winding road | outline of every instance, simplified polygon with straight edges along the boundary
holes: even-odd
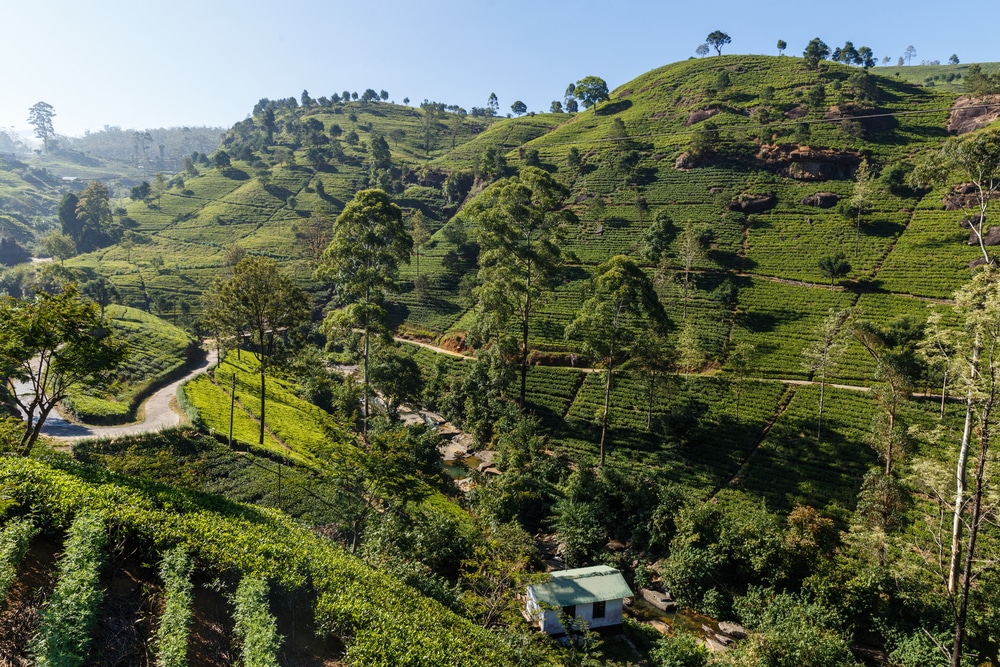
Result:
[[[181,417],[170,405],[180,385],[211,367],[217,362],[217,353],[213,348],[198,365],[192,367],[184,376],[154,392],[139,409],[144,415],[143,421],[113,426],[96,426],[74,423],[67,420],[54,409],[42,427],[41,435],[67,443],[90,438],[104,438],[158,431],[181,424]]]

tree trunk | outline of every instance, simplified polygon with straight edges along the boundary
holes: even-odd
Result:
[[[610,360],[606,374],[606,382],[602,423],[602,427],[600,445],[600,467],[603,467],[605,462],[605,445],[609,411],[610,393],[613,372],[612,363]]]
[[[940,417],[943,421],[945,414],[945,409],[946,393],[948,376],[947,372],[947,368],[945,368],[943,373],[942,392],[941,402]]]
[[[262,355],[260,362],[260,389],[261,393],[260,408],[260,418],[259,441],[260,446],[264,446],[265,422],[265,405],[266,401],[265,386],[265,369]]]
[[[968,450],[971,438],[973,399],[971,395],[967,399],[967,407],[958,461],[956,467],[956,495],[953,518],[951,556],[948,581],[948,590],[950,594],[954,594],[956,590],[958,573],[961,555],[961,544],[962,522]],[[973,350],[971,375],[974,381],[980,350],[980,343],[977,336]]]
[[[362,433],[363,438],[367,443],[367,432],[369,417],[369,384],[368,380],[369,368],[369,330],[366,322],[364,334],[363,357],[363,405],[364,407]]]
[[[826,364],[824,360],[821,367],[820,394],[818,416],[817,437],[818,441],[821,437],[821,431],[823,410],[825,394],[825,368]]]
[[[986,409],[984,414],[982,426],[980,430],[980,444],[979,459],[977,467],[972,516],[970,526],[968,543],[965,555],[962,574],[962,588],[957,609],[955,624],[955,631],[952,649],[951,662],[951,667],[961,667],[971,583],[973,576],[972,570],[974,562],[975,551],[981,517],[981,508],[984,485],[984,473],[989,444],[989,426],[988,422],[990,410]]]

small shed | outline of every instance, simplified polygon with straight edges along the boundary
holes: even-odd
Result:
[[[618,570],[606,565],[552,572],[550,581],[527,586],[526,616],[543,632],[550,635],[557,635],[566,633],[558,618],[560,609],[567,616],[584,619],[591,629],[612,629],[622,626],[623,600],[634,595]]]

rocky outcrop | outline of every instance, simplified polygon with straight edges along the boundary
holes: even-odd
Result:
[[[978,188],[973,183],[962,183],[953,187],[951,192],[944,197],[942,202],[946,211],[954,211],[978,208],[979,202]],[[989,199],[1000,199],[1000,192],[995,192]]]
[[[952,105],[946,130],[953,134],[964,134],[978,130],[1000,119],[1000,106],[986,106],[991,104],[995,105],[1000,103],[1000,95],[991,95],[980,97],[974,97],[964,96],[957,99]]]
[[[794,179],[809,181],[838,180],[852,178],[856,169],[862,158],[860,154],[854,151],[827,149],[814,149],[808,146],[766,145],[760,147],[755,158],[758,165]]]
[[[729,204],[729,209],[733,211],[738,211],[747,214],[763,212],[772,208],[777,204],[777,197],[773,194],[754,195],[742,194]]]
[[[680,154],[676,159],[673,167],[678,170],[685,170],[694,167],[694,162],[689,153],[685,151]]]
[[[709,109],[704,109],[691,111],[685,121],[684,126],[690,126],[696,124],[714,116],[721,112],[716,108]]]
[[[800,203],[806,206],[811,206],[826,209],[834,207],[838,203],[840,196],[834,193],[828,192],[817,192],[802,199]]]

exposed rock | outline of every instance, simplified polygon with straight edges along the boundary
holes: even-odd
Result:
[[[799,106],[786,111],[784,115],[788,118],[794,120],[804,117],[809,111],[803,107]]]
[[[957,99],[952,106],[947,126],[949,132],[955,134],[963,134],[975,131],[989,125],[1000,118],[1000,106],[984,106],[988,104],[997,104],[1000,100],[1000,94],[981,97],[972,97],[964,96]]]
[[[752,195],[741,194],[737,199],[730,203],[729,209],[733,211],[739,211],[746,214],[763,212],[774,207],[777,202],[777,198],[774,194]]]
[[[684,170],[692,168],[694,166],[689,153],[685,151],[680,154],[676,159],[674,164],[674,168],[680,170]]]
[[[954,211],[979,207],[978,190],[974,184],[970,183],[963,183],[953,187],[951,192],[943,198],[942,202],[946,211]],[[994,192],[989,199],[1000,199],[1000,192]]]
[[[719,632],[729,637],[736,639],[741,639],[746,638],[747,633],[744,627],[736,623],[724,621],[718,623]]]
[[[968,264],[969,268],[976,268],[984,265],[988,262],[984,258],[980,257],[972,261]],[[989,263],[992,266],[996,266],[997,264],[996,258],[990,258]]]
[[[677,606],[675,601],[673,601],[669,593],[662,593],[658,591],[647,589],[641,589],[640,593],[643,599],[647,602],[660,610],[670,612],[676,610]]]
[[[719,113],[719,109],[715,108],[707,109],[697,110],[690,112],[684,124],[686,126],[690,126],[708,119]]]
[[[856,169],[862,158],[857,152],[828,149],[815,149],[805,146],[770,145],[766,144],[760,146],[755,160],[764,167],[798,180],[824,180],[852,178]]]
[[[1000,227],[988,227],[983,239],[983,245],[988,246],[996,246],[1000,245]],[[979,246],[979,240],[975,232],[970,230],[969,238],[967,243],[971,246]]]
[[[801,201],[801,205],[811,206],[825,209],[834,207],[840,199],[839,195],[829,192],[818,192],[805,197]]]

